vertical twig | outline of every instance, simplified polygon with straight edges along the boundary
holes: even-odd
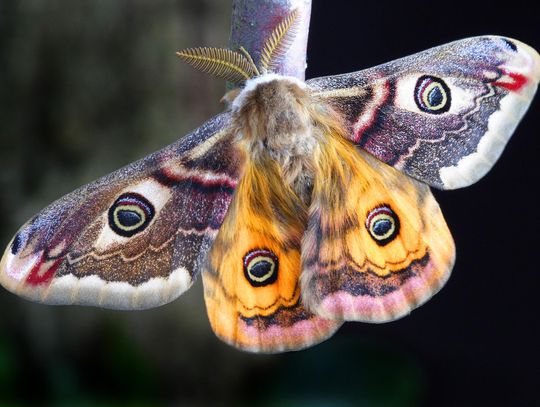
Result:
[[[304,81],[305,77],[307,43],[311,10],[311,0],[233,0],[231,28],[231,34],[229,44],[229,49],[236,50],[243,46],[252,56],[257,65],[259,62],[264,42],[276,26],[294,9],[298,9],[300,13],[300,19],[297,26],[297,33],[291,46],[279,64],[276,71],[281,74],[296,77]],[[229,89],[236,85],[228,84]]]

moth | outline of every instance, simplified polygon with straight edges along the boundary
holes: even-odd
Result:
[[[0,283],[9,290],[31,300],[51,304],[76,304],[128,310],[155,307],[170,302],[187,290],[201,273],[209,320],[216,335],[231,345],[247,351],[272,353],[305,348],[330,337],[344,321],[383,322],[398,319],[428,300],[445,284],[453,267],[455,252],[454,242],[430,188],[451,189],[465,187],[479,180],[495,163],[531,101],[540,79],[540,56],[531,47],[512,39],[493,36],[467,38],[363,71],[302,81],[272,72],[294,34],[298,12],[293,12],[278,24],[264,46],[259,66],[244,49],[195,48],[179,52],[179,56],[199,69],[236,83],[241,87],[226,94],[228,109],[170,146],[62,197],[25,224],[10,242],[0,262]]]

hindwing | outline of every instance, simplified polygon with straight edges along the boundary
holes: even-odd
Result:
[[[269,159],[248,162],[245,174],[238,187],[228,213],[211,250],[203,274],[204,289],[208,315],[213,329],[218,336],[226,342],[245,350],[270,353],[304,348],[326,339],[341,325],[341,321],[333,321],[322,318],[306,309],[302,302],[300,281],[301,241],[305,226],[307,209],[292,189],[282,182],[277,164]]]
[[[454,262],[455,250],[452,238],[439,208],[428,187],[402,174],[393,168],[353,148],[347,141],[331,137],[318,158],[318,170],[308,217],[308,225],[302,241],[302,291],[304,303],[312,311],[326,318],[373,322],[383,322],[401,317],[426,301],[441,288],[448,278]]]

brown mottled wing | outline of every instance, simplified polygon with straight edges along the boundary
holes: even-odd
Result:
[[[344,117],[352,141],[382,161],[417,179],[437,188],[450,189],[463,187],[474,183],[488,172],[497,160],[517,125],[525,113],[535,93],[540,77],[540,57],[536,51],[522,43],[502,37],[486,36],[465,39],[441,46],[385,64],[359,72],[310,80],[308,84],[315,93]]]
[[[275,162],[268,159],[264,164],[247,162],[245,174],[238,187],[224,222],[213,245],[203,272],[204,293],[210,323],[216,335],[226,342],[243,350],[270,353],[304,348],[319,342],[332,335],[342,322],[327,320],[308,311],[302,304],[299,278],[300,272],[300,242],[305,226],[306,208],[281,179]]]
[[[302,290],[303,300],[310,310],[325,318],[375,322],[389,321],[403,316],[426,301],[441,288],[448,278],[454,262],[454,243],[440,210],[427,185],[414,180],[363,152],[356,150],[346,141],[330,140],[318,159],[319,172],[315,182],[307,229],[302,242]]]
[[[55,202],[23,226],[10,243],[0,263],[0,282],[11,291],[36,301],[54,304],[79,304],[121,309],[139,309],[157,306],[173,300],[190,287],[223,220],[241,172],[242,160],[232,143],[226,129],[230,119],[229,114],[221,114],[184,138],[160,151],[77,190]]]

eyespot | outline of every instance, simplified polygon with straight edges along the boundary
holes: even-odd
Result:
[[[445,82],[441,79],[431,76],[424,75],[418,79],[416,84],[414,98],[419,109],[427,113],[436,114],[441,114],[448,111],[450,109],[451,99],[450,89]]]
[[[244,275],[251,285],[255,287],[259,287],[269,285],[277,280],[279,264],[278,257],[271,251],[267,249],[257,249],[249,252],[245,255],[243,260],[244,268]]]
[[[388,205],[383,205],[374,209],[368,213],[366,221],[366,227],[371,236],[379,246],[383,246],[391,242],[398,235],[400,228],[400,224],[398,216],[395,213]]]
[[[155,211],[153,205],[145,198],[139,194],[135,193],[125,193],[120,196],[109,209],[108,216],[109,225],[114,232],[121,236],[130,237],[144,230],[154,217]]]

